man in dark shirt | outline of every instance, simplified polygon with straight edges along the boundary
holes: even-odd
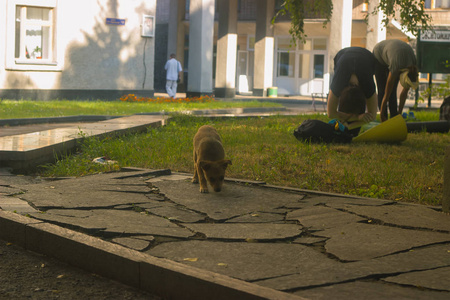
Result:
[[[358,128],[365,124],[375,120],[377,112],[377,98],[373,76],[375,71],[375,59],[372,53],[366,49],[358,47],[350,47],[342,49],[338,52],[334,59],[335,67],[335,73],[332,80],[328,98],[327,111],[329,117],[335,119],[339,120],[350,129]],[[350,105],[348,103],[355,103]]]

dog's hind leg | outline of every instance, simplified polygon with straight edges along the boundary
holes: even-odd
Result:
[[[192,183],[197,183],[199,182],[198,177],[197,167],[195,163],[194,170],[194,174],[192,179]]]

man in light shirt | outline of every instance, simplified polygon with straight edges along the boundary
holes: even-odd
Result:
[[[402,113],[408,94],[409,88],[417,89],[419,84],[418,79],[418,73],[416,57],[414,51],[410,45],[403,41],[395,39],[381,41],[374,46],[373,53],[376,59],[375,74],[378,92],[378,105],[380,109],[380,115],[382,123],[388,119],[388,109],[389,107],[390,118]],[[398,106],[397,105],[397,90],[399,82],[403,88],[400,94]]]
[[[180,62],[175,59],[176,55],[172,53],[170,56],[170,59],[166,62],[165,66],[166,74],[166,90],[170,98],[175,98],[177,89],[177,84],[182,68]]]

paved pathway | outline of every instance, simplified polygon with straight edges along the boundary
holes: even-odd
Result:
[[[167,259],[188,266],[224,275],[266,288],[273,289],[292,295],[313,299],[450,299],[450,216],[429,207],[382,200],[361,198],[269,186],[261,182],[240,182],[229,180],[221,193],[199,194],[198,185],[190,183],[190,174],[171,174],[170,170],[148,170],[130,169],[126,172],[93,175],[79,178],[64,178],[56,180],[9,175],[1,176],[0,193],[0,207],[29,215],[32,219],[74,230],[153,256]]]

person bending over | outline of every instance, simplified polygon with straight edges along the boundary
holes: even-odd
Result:
[[[380,109],[380,115],[382,123],[388,119],[387,106],[389,106],[390,118],[402,113],[408,92],[410,88],[417,89],[418,85],[418,72],[416,64],[416,58],[413,50],[410,45],[400,40],[384,40],[375,45],[373,52],[376,59],[375,74],[378,92],[378,105]],[[399,81],[403,88],[400,94],[400,98],[397,111],[397,88]]]
[[[329,118],[337,119],[347,127],[351,131],[352,135],[357,135],[361,126],[375,120],[377,112],[377,96],[375,90],[375,85],[373,77],[375,68],[375,59],[372,53],[366,49],[358,47],[349,47],[343,49],[338,52],[334,59],[335,67],[335,73],[331,83],[330,91],[328,96],[327,113]]]

